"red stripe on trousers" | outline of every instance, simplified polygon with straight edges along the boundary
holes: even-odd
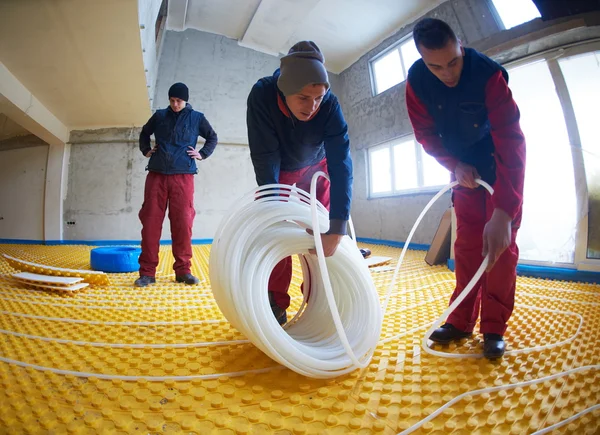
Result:
[[[492,270],[484,274],[471,292],[448,318],[447,322],[461,330],[469,332],[473,331],[481,309],[480,333],[493,333],[503,335],[514,307],[516,276],[516,269],[519,253],[515,240],[521,220],[521,211],[519,211],[513,223],[511,244],[500,256]],[[490,218],[494,209],[490,196],[484,188],[473,189],[458,187],[453,190],[453,200],[457,221],[457,234],[454,246],[456,287],[451,299],[450,304],[457,298],[474,275],[483,260],[482,254],[483,242],[483,230],[486,223]]]
[[[140,270],[140,276],[149,276],[154,277],[159,260],[159,251],[162,228],[167,208],[168,206],[172,243],[172,250],[175,260],[173,268],[177,276],[190,273],[192,253],[192,247],[191,243],[193,222],[195,217],[194,200],[194,174],[179,174],[167,175],[154,172],[149,172],[146,179],[144,195],[144,202],[138,216],[142,224],[142,252],[139,258]]]
[[[290,304],[290,298],[288,294],[292,276],[292,257],[286,257],[277,264],[270,277],[268,286],[268,290],[274,293],[274,301],[280,308],[287,309]],[[317,164],[295,171],[280,171],[279,184],[293,185],[295,183],[297,187],[310,193],[310,185],[313,175],[317,172],[322,171],[328,175],[326,158]],[[328,180],[321,176],[317,182],[317,198],[329,211],[330,205],[330,184]]]

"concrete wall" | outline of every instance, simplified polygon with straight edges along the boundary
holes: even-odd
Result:
[[[190,103],[195,109],[204,113],[218,135],[220,143],[239,144],[247,144],[246,119],[246,100],[251,89],[258,79],[271,74],[279,65],[279,58],[238,46],[236,41],[228,38],[191,29],[182,32],[166,31],[164,37],[159,65],[153,109],[163,108],[168,105],[168,89],[174,82],[182,81],[190,88]]]
[[[147,159],[139,152],[137,140],[140,129],[116,129],[109,129],[72,132],[68,190],[65,206],[64,220],[66,224],[64,232],[64,240],[139,240],[141,228],[138,215],[143,199]],[[247,163],[250,157],[247,147],[219,144],[211,157],[198,165],[199,172],[195,179],[195,207],[197,215],[194,224],[193,239],[212,238],[218,225],[233,201],[255,185],[252,169]],[[170,240],[170,224],[167,216],[163,227],[162,240]]]
[[[47,161],[49,145],[34,136],[30,135],[7,140],[0,142],[0,239],[15,239],[42,240],[44,236],[44,199]]]
[[[235,41],[224,37],[189,29],[183,32],[166,31],[162,44],[153,109],[166,107],[168,87],[176,81],[184,81],[190,88],[190,103],[205,114],[219,135],[219,144],[212,158],[200,164],[200,172],[196,178],[196,218],[193,238],[212,238],[215,230],[230,204],[243,193],[254,187],[255,183],[248,149],[245,119],[247,94],[258,78],[271,74],[280,65],[277,58],[241,47]],[[67,196],[64,206],[64,221],[76,223],[65,227],[64,236],[66,240],[139,240],[141,227],[137,215],[142,203],[146,160],[137,149],[138,129],[115,129],[72,132]],[[419,213],[432,195],[416,195],[373,200],[367,199],[366,147],[412,133],[404,102],[404,84],[399,85],[375,97],[371,95],[368,60],[383,49],[404,36],[413,28],[411,24],[364,56],[354,65],[339,76],[331,75],[332,89],[341,99],[350,130],[355,170],[353,217],[360,236],[403,241]],[[449,21],[469,46],[472,40],[488,41],[498,35],[503,35],[484,9],[485,0],[456,0],[442,5],[429,14]],[[434,206],[414,239],[416,243],[430,243],[443,212],[451,202],[447,195]],[[163,239],[170,239],[169,223],[165,221]],[[478,23],[472,22],[475,15],[481,19]]]
[[[195,196],[196,216],[193,238],[212,238],[218,225],[233,201],[256,185],[248,149],[245,117],[247,96],[254,83],[261,77],[271,74],[280,65],[277,58],[238,46],[236,41],[215,35],[189,29],[183,32],[166,31],[162,44],[153,110],[168,106],[168,89],[173,82],[182,81],[190,87],[190,102],[195,109],[203,112],[219,135],[219,144],[211,157],[199,165],[199,173],[195,178]],[[71,132],[71,151],[68,194],[65,204],[64,221],[76,223],[65,226],[65,240],[139,240],[141,227],[138,217],[139,210],[142,204],[147,161],[138,150],[139,129],[114,129]],[[163,227],[162,240],[171,239],[168,217]]]
[[[368,187],[367,148],[413,133],[408,116],[405,101],[405,81],[376,96],[372,95],[369,67],[369,60],[412,32],[415,22],[400,29],[397,33],[363,56],[341,74],[341,103],[349,126],[355,170],[354,196],[352,213],[359,236],[401,241],[405,241],[414,222],[426,203],[432,198],[433,194],[415,194],[376,199],[368,199]],[[585,27],[594,25],[594,18],[589,23],[581,17],[567,18],[550,22],[543,22],[539,19],[508,30],[502,30],[495,20],[487,0],[450,0],[431,11],[425,16],[442,19],[450,24],[464,44],[488,53],[503,62],[512,60],[541,50],[587,39],[600,35],[600,27]],[[413,238],[414,243],[430,244],[443,213],[451,205],[450,194],[445,194],[431,209]]]
[[[211,157],[199,165],[199,173],[195,179],[195,198],[196,216],[193,238],[212,238],[221,220],[233,202],[256,185],[247,142],[246,119],[246,99],[254,83],[260,78],[271,74],[279,65],[278,58],[241,47],[234,40],[188,28],[185,32],[166,31],[162,44],[153,110],[168,106],[168,89],[173,82],[182,81],[190,87],[190,102],[195,109],[203,112],[219,136],[219,144]],[[71,132],[71,150],[68,183],[68,192],[64,208],[64,222],[71,222],[64,227],[64,240],[139,240],[141,227],[138,217],[139,210],[142,204],[147,161],[138,150],[139,128],[115,128]],[[171,239],[168,217],[163,227],[162,240]],[[340,88],[339,77],[331,74],[332,89]]]
[[[157,44],[155,33],[155,24],[161,6],[162,0],[138,0],[138,11],[140,27],[140,34],[141,44],[146,80],[146,85],[148,92],[148,100],[152,99],[155,91],[155,87],[158,63]]]
[[[162,44],[155,98],[153,102],[153,110],[166,107],[168,103],[168,89],[174,82],[182,81],[190,88],[190,103],[195,109],[204,113],[218,135],[220,143],[239,144],[247,145],[246,114],[246,103],[249,92],[258,79],[271,75],[279,66],[279,58],[239,46],[237,41],[225,37],[191,29],[182,32],[166,31]],[[330,73],[331,89],[338,94],[341,90],[341,82],[338,75]]]

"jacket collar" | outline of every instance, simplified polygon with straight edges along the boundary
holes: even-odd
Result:
[[[187,112],[193,110],[193,109],[191,105],[192,104],[186,103],[186,105],[179,113],[175,113],[172,109],[170,105],[167,108],[168,111],[175,115],[182,114],[182,113]]]

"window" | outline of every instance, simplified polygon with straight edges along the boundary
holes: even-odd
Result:
[[[368,150],[370,181],[370,197],[386,196],[424,191],[434,190],[448,183],[450,179],[448,171],[422,149],[421,145],[416,142],[413,137],[399,139],[373,148]]]
[[[415,61],[419,59],[420,55],[417,50],[412,37],[410,37],[393,46],[377,56],[376,58],[371,61],[371,71],[374,95],[379,94],[405,80],[409,69]]]
[[[511,90],[521,113],[520,124],[526,139],[527,156],[524,191],[523,216],[520,230],[517,237],[521,260],[532,260],[549,262],[572,263],[574,258],[576,223],[576,197],[573,168],[568,132],[561,105],[548,63],[544,61],[537,61],[513,68],[509,68]],[[560,204],[560,213],[556,212],[557,204]]]
[[[162,2],[156,19],[155,26],[156,57],[158,58],[163,35],[165,30],[167,20],[168,6],[168,0],[162,0]]]
[[[578,156],[587,181],[588,203],[588,210],[587,245],[585,255],[586,259],[595,259],[600,260],[600,160],[598,152],[600,149],[598,137],[598,121],[597,103],[600,99],[600,50],[561,58],[558,62],[565,80],[575,117],[580,144],[580,150],[576,143],[570,150]]]
[[[600,226],[597,214],[600,210],[600,168],[597,155],[597,102],[600,95],[599,73],[600,51],[590,51],[586,45],[558,52],[545,53],[542,58],[509,67],[510,86],[521,113],[521,126],[526,138],[527,153],[522,224],[517,237],[521,261],[575,264],[599,270],[600,263],[591,260],[600,260]]]
[[[530,0],[492,0],[493,5],[499,16],[505,29],[509,29],[534,19],[540,17],[540,13],[534,3]]]

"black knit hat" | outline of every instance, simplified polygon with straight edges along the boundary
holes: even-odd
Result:
[[[188,87],[183,83],[179,82],[172,85],[169,90],[168,93],[169,98],[174,97],[174,98],[178,98],[187,102],[189,99],[189,92]]]
[[[328,75],[324,63],[324,57],[319,48],[313,41],[300,41],[291,47],[287,55],[281,58],[280,74],[277,84],[284,96],[288,96],[300,92],[304,86],[311,84],[323,84],[329,89]]]

